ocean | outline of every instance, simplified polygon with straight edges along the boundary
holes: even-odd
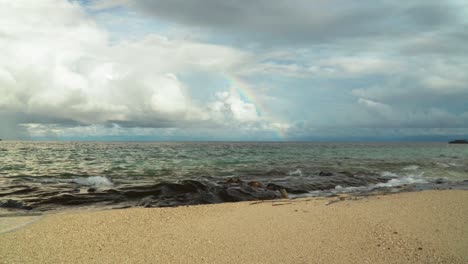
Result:
[[[411,191],[429,188],[455,188],[468,185],[468,145],[452,145],[444,143],[320,143],[298,142],[102,142],[39,142],[1,141],[0,146],[0,206],[3,210],[30,211],[44,211],[83,207],[108,207],[115,208],[139,206],[158,207],[284,198],[284,190],[290,198],[310,196],[331,196],[341,194],[363,195],[386,192]]]

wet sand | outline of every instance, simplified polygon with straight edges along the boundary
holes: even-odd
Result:
[[[141,208],[47,215],[31,223],[30,219],[14,221],[3,219],[3,225],[30,223],[22,227],[0,235],[0,263],[468,263],[468,191],[449,190],[445,191],[429,191],[367,197],[363,199],[353,200],[335,198],[323,199],[309,199],[236,203],[170,208]]]

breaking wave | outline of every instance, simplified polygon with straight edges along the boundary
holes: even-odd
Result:
[[[420,166],[416,165],[409,165],[411,166],[407,166],[402,169],[402,170],[407,171],[414,171],[420,169]]]
[[[108,178],[100,176],[94,176],[90,177],[82,177],[73,179],[73,182],[77,183],[81,185],[89,186],[104,187],[111,187],[114,185]]]

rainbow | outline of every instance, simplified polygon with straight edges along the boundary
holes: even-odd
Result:
[[[238,93],[240,97],[244,102],[253,104],[255,106],[258,116],[262,118],[267,118],[271,121],[275,122],[273,121],[271,116],[268,116],[269,111],[262,99],[258,97],[254,89],[246,82],[237,76],[231,75],[225,75],[226,79],[230,82],[231,89],[233,89]],[[273,130],[276,139],[282,141],[285,137],[285,130],[279,127],[274,129]]]

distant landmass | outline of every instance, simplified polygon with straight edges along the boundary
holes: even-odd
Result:
[[[468,141],[466,140],[452,140],[454,141],[450,141],[449,144],[468,144]]]

